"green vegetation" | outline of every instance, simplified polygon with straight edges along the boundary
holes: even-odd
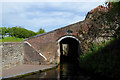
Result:
[[[23,42],[23,39],[25,38],[21,38],[9,37],[5,37],[4,39],[0,39],[0,42]]]
[[[117,18],[114,16],[120,16],[120,1],[118,2],[108,2],[108,7],[111,7],[109,11],[110,12],[106,14],[110,17],[108,17],[108,21],[113,21]]]
[[[45,30],[41,28],[40,28],[38,32],[36,33],[39,34],[45,33]]]
[[[34,32],[21,27],[13,27],[11,28],[7,27],[9,28],[5,27],[0,27],[0,30],[3,30],[1,31],[0,32],[1,35],[2,33],[2,37],[3,39],[5,35],[9,35],[9,37],[13,37],[22,38],[28,38],[36,35],[39,34],[45,33],[45,30],[41,28],[40,29],[38,32]]]
[[[108,2],[108,5],[110,8],[108,13],[106,13],[107,19],[107,21],[115,24],[119,24],[119,21],[120,17],[119,19],[120,15],[120,1],[118,2]],[[112,25],[110,29],[110,30],[114,30],[115,32],[114,37],[118,39],[119,37],[120,39],[119,35],[120,37],[120,27],[114,28],[116,27]],[[111,4],[111,8],[110,6]],[[115,0],[115,1],[116,1],[117,0]]]
[[[120,68],[119,70],[120,64],[120,56],[119,51],[120,53],[119,49],[120,51],[120,45],[119,47],[120,43],[120,39],[116,40],[114,40],[110,42],[108,43],[110,44],[105,45],[103,44],[100,46],[93,45],[91,48],[93,50],[91,50],[87,53],[81,56],[80,57],[80,67],[88,71],[90,71],[94,73],[100,74],[101,76],[105,76],[115,78],[119,78],[120,74],[119,75],[120,71]]]
[[[109,30],[115,32],[113,36],[114,36],[114,39],[109,42],[104,42],[99,45],[95,44],[95,43],[90,46],[88,53],[81,55],[79,60],[80,62],[80,67],[85,70],[88,71],[95,73],[93,74],[98,74],[100,76],[105,76],[107,77],[120,79],[120,68],[119,70],[120,66],[120,26],[118,25],[117,29],[116,27],[112,25]],[[113,24],[119,24],[120,14],[120,2],[111,2],[113,3],[109,3],[109,5],[112,4],[112,6],[107,14],[108,22],[112,23]]]
[[[2,38],[1,37],[0,42],[19,42],[23,41],[23,38],[28,38],[36,35],[39,34],[45,33],[45,30],[41,28],[40,28],[38,32],[34,32],[21,27],[16,27],[18,26],[14,27],[11,28],[9,26],[8,28],[6,27],[0,27],[0,34]],[[8,36],[9,36],[9,37],[8,38]]]

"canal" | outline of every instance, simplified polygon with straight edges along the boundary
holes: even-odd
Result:
[[[65,62],[63,63],[61,63],[57,68],[53,69],[38,73],[27,76],[21,78],[13,79],[7,79],[10,80],[99,80],[106,79],[104,77],[100,78],[102,77],[97,77],[93,75],[92,75],[89,73],[85,72],[79,68],[78,64],[74,63],[76,64],[73,63]]]
[[[55,69],[50,70],[43,72],[28,76],[25,77],[18,80],[34,79],[36,80],[36,79],[40,80],[38,79],[49,79],[64,80],[80,80],[78,79],[83,80],[88,80],[90,77],[89,76],[84,74],[83,72],[79,71],[78,65],[77,67],[74,63],[74,65],[70,63],[63,63],[60,65]]]

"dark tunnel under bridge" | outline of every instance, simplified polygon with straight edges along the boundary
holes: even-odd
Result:
[[[67,62],[74,63],[78,62],[79,57],[81,53],[80,44],[79,38],[78,40],[76,37],[72,36],[63,36],[65,37],[61,37],[58,41],[59,41],[60,51],[60,63]]]

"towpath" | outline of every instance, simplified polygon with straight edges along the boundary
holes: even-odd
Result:
[[[14,77],[27,74],[39,71],[41,71],[53,68],[57,66],[58,65],[28,65],[24,64],[24,65],[15,66],[15,67],[9,69],[3,70],[2,71],[2,79],[7,78]]]

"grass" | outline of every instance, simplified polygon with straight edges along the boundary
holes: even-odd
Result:
[[[10,37],[5,37],[2,39],[0,39],[0,42],[23,42],[23,38]]]

